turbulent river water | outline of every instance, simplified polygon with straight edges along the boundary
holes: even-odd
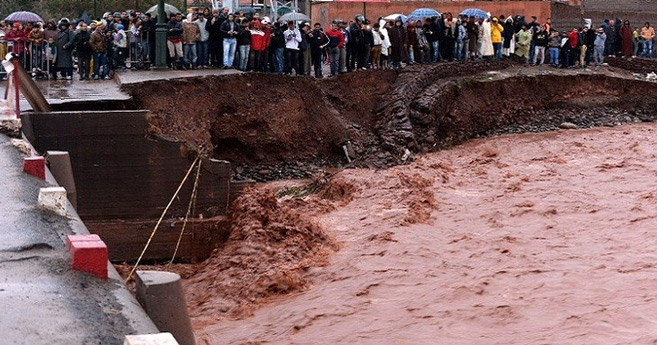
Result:
[[[340,246],[322,267],[308,268],[303,274],[309,285],[302,291],[270,299],[245,318],[215,320],[215,315],[202,315],[191,310],[199,344],[654,344],[657,339],[656,285],[657,281],[657,125],[636,124],[617,127],[506,136],[472,141],[451,149],[418,157],[412,164],[383,170],[345,170],[333,178],[355,187],[350,201],[314,217],[320,226]],[[207,288],[188,283],[186,290]]]

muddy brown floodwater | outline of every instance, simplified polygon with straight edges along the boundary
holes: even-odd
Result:
[[[298,202],[300,211],[318,227],[303,225],[309,231],[322,231],[321,236],[302,236],[316,242],[324,242],[324,233],[335,246],[319,265],[309,265],[298,269],[304,286],[288,294],[265,295],[251,313],[229,317],[224,310],[202,313],[214,308],[211,296],[199,303],[199,291],[212,291],[216,284],[191,277],[185,284],[199,344],[654,344],[657,339],[657,288],[657,145],[655,124],[636,124],[617,127],[506,136],[468,142],[455,148],[418,157],[414,163],[385,170],[344,170],[333,177],[330,183],[349,191],[328,207],[314,195]],[[225,277],[225,269],[215,263],[200,268],[199,275]],[[258,187],[257,194],[269,188],[271,184]],[[273,271],[278,262],[270,262]]]

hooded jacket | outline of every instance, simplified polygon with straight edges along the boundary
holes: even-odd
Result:
[[[268,29],[262,27],[261,23],[256,21],[253,25],[253,28],[249,31],[251,31],[251,49],[255,51],[259,51],[260,52],[266,50],[269,44],[270,38],[270,34]]]
[[[501,43],[502,41],[502,34],[504,31],[504,27],[496,21],[491,22],[491,39],[492,43]]]
[[[183,22],[182,27],[183,28],[182,39],[183,44],[196,44],[200,37],[200,30],[198,26],[194,23],[188,19]]]
[[[14,42],[13,48],[12,52],[16,54],[20,54],[24,52],[25,48],[25,41],[27,40],[24,30],[17,30],[13,29],[8,31],[5,35],[5,40]]]

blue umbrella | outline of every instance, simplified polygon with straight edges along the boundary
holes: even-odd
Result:
[[[418,20],[422,20],[426,18],[434,17],[438,17],[442,14],[440,13],[434,9],[430,8],[419,8],[410,13],[409,17],[408,15],[408,20],[413,22]]]
[[[468,8],[460,13],[460,16],[471,17],[477,18],[480,19],[485,19],[489,17],[488,13],[480,9],[474,8]]]

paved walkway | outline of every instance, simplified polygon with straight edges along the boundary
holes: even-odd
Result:
[[[105,101],[118,100],[127,100],[131,97],[120,90],[120,85],[137,83],[146,81],[178,79],[183,78],[237,74],[243,72],[233,69],[228,70],[220,69],[177,70],[159,70],[127,71],[115,74],[114,80],[90,80],[80,81],[75,78],[72,80],[41,80],[35,81],[49,104],[59,104],[73,102],[101,100]],[[31,110],[32,108],[21,94],[21,111]],[[6,85],[6,81],[0,81],[0,95],[4,96]]]
[[[50,105],[71,102],[102,100],[129,100],[130,96],[120,91],[118,84],[113,80],[90,80],[86,81],[72,80],[39,80],[35,82]],[[31,110],[32,109],[21,93],[21,111]],[[3,98],[7,82],[3,80],[0,84],[0,91]]]
[[[156,80],[167,80],[185,78],[209,76],[214,76],[235,74],[244,73],[238,70],[232,69],[225,70],[225,69],[212,68],[210,69],[182,70],[169,70],[171,69],[157,70],[131,71],[122,72],[116,74],[118,84],[123,85]]]
[[[74,213],[66,218],[43,212],[36,207],[39,189],[48,183],[21,172],[22,156],[6,136],[0,134],[0,208],[2,216],[0,220],[0,309],[2,313],[0,324],[0,344],[123,344],[124,334],[153,333],[158,332],[112,269],[110,280],[105,282],[82,273],[71,270],[70,256],[64,245],[63,239],[66,235],[86,232],[85,228]]]

